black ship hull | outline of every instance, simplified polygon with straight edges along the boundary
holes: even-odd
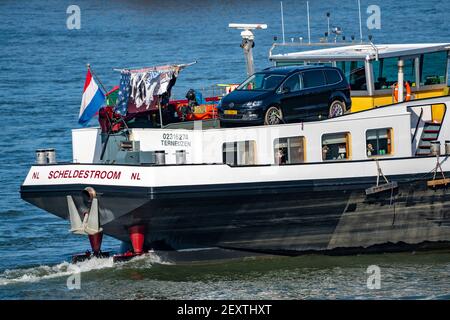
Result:
[[[430,176],[419,178],[407,175],[389,177],[398,182],[398,188],[367,196],[365,190],[374,185],[375,177],[352,179],[320,180],[192,186],[149,188],[93,185],[98,194],[100,220],[104,233],[125,242],[129,242],[128,227],[135,225],[146,225],[145,248],[167,251],[178,251],[186,249],[218,248],[240,252],[285,255],[293,255],[314,252],[345,254],[351,253],[408,250],[421,246],[434,247],[450,247],[450,190],[445,187],[429,188],[426,183]],[[82,191],[86,185],[67,185],[63,186],[22,186],[21,193],[23,199],[64,219],[69,219],[66,196],[71,195],[79,208],[83,209]]]

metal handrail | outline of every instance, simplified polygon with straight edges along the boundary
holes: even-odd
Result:
[[[412,138],[412,141],[410,142],[414,142],[415,139],[417,135],[419,125],[421,120],[422,120],[423,114],[423,108],[421,108],[421,110],[418,121],[417,121],[414,134]]]
[[[278,43],[274,42],[269,50],[269,59],[272,55],[273,50],[277,47],[316,47],[320,46],[327,47],[342,47],[356,45],[372,45],[377,53],[378,50],[374,44],[370,42],[361,42],[353,41],[351,42],[318,42],[314,43],[314,42],[310,43],[306,42],[307,43],[299,42],[292,42]]]

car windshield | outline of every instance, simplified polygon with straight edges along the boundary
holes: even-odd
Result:
[[[273,74],[271,73],[256,73],[250,77],[239,86],[236,90],[261,90],[268,91],[276,89],[285,77],[284,75]]]

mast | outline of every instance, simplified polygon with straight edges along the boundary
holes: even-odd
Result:
[[[228,28],[231,28],[243,30],[241,33],[242,40],[241,47],[243,49],[246,62],[247,72],[247,76],[253,75],[255,71],[254,66],[253,54],[252,50],[255,45],[254,40],[254,35],[252,30],[261,29],[267,29],[267,24],[244,24],[230,23]]]

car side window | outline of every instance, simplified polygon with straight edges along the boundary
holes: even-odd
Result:
[[[342,79],[339,73],[335,70],[329,69],[330,70],[325,70],[325,74],[327,79],[327,84],[334,84],[339,83]]]
[[[293,92],[301,90],[301,87],[300,78],[299,74],[295,74],[291,76],[283,83],[282,90],[289,88],[289,92]]]
[[[326,81],[323,70],[310,70],[312,71],[307,71],[303,72],[303,80],[304,88],[311,88],[318,87],[326,85]]]

